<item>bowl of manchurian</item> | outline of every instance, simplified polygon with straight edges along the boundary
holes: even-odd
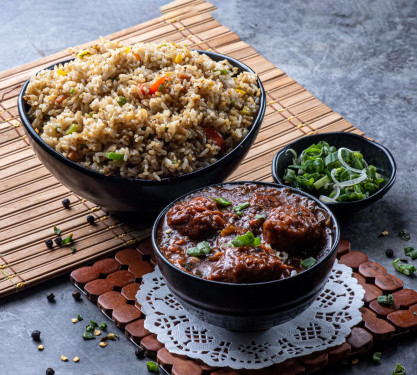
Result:
[[[152,239],[159,266],[169,288],[184,308],[201,319],[218,326],[237,331],[250,331],[266,329],[294,318],[310,306],[325,285],[334,262],[340,235],[339,225],[331,211],[321,202],[309,195],[296,189],[276,184],[260,182],[233,182],[213,185],[196,190],[174,201],[164,209],[154,223]]]
[[[141,219],[152,219],[169,202],[188,191],[226,179],[239,164],[255,140],[265,112],[265,92],[257,75],[248,67],[235,59],[212,52],[191,50],[171,42],[156,44],[139,43],[128,47],[119,43],[102,40],[96,44],[83,50],[70,50],[76,58],[52,66],[37,73],[26,82],[21,91],[18,101],[19,114],[30,142],[40,160],[58,180],[79,195],[115,213],[132,214]]]

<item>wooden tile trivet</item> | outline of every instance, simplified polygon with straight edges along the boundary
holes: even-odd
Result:
[[[397,277],[388,273],[384,267],[377,263],[368,260],[367,255],[359,251],[350,251],[350,243],[342,240],[338,249],[339,262],[352,268],[354,276],[365,290],[365,305],[360,310],[362,314],[362,322],[353,328],[345,343],[307,356],[289,360],[261,370],[235,370],[211,367],[200,361],[169,353],[154,335],[144,328],[144,317],[136,300],[135,296],[144,274],[152,271],[154,262],[152,248],[149,240],[144,240],[135,248],[127,248],[116,253],[115,258],[108,258],[97,262],[92,265],[74,270],[71,274],[70,279],[91,301],[96,303],[103,313],[115,323],[135,345],[142,347],[150,358],[155,358],[159,364],[169,375],[232,375],[247,374],[270,375],[274,374],[287,375],[309,374],[335,363],[352,359],[370,351],[375,343],[386,341],[394,337],[417,329],[417,292],[411,289],[403,289],[403,282]],[[377,297],[384,294],[392,294],[395,302],[391,307],[382,306],[377,301]]]
[[[17,96],[25,80],[44,67],[68,58],[67,53],[63,51],[28,64],[0,73],[0,297],[41,282],[108,255],[124,247],[131,246],[147,234],[147,228],[136,227],[122,223],[110,217],[99,207],[79,197],[56,181],[36,157],[30,147],[19,120],[17,108]],[[264,120],[256,141],[245,160],[229,180],[249,180],[272,181],[270,166],[274,154],[288,143],[307,134],[332,131],[344,131],[364,134],[321,102],[302,86],[259,54],[235,34],[212,17],[213,5],[203,0],[179,0],[162,7],[162,16],[108,36],[112,40],[118,40],[124,43],[172,41],[182,44],[187,44],[192,48],[211,50],[237,58],[251,67],[260,77],[266,90],[268,103]],[[72,232],[76,241],[77,252],[73,255],[68,248],[57,248],[53,251],[46,248],[44,241],[53,236],[52,227],[57,224],[65,236]],[[90,227],[85,221],[88,214],[95,214],[98,224]],[[63,198],[70,198],[71,208],[65,211],[60,203]]]

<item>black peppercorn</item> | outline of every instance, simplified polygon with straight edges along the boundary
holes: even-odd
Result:
[[[55,300],[55,296],[53,292],[49,292],[46,297],[49,302],[53,302]]]
[[[391,249],[387,249],[385,252],[385,253],[388,258],[392,258],[394,254],[393,250]]]
[[[143,348],[140,347],[135,350],[135,354],[138,359],[143,359],[145,357],[145,353]]]
[[[46,371],[46,375],[54,375],[55,373],[55,372],[52,368],[48,368]]]
[[[62,204],[65,208],[69,208],[70,204],[70,200],[66,198],[62,200]]]
[[[53,241],[51,239],[47,239],[45,242],[46,246],[51,249],[52,247],[53,249]]]
[[[73,291],[72,293],[72,297],[76,300],[78,300],[76,301],[80,300],[81,296],[81,293],[78,291]]]
[[[31,335],[32,339],[36,341],[40,341],[40,337],[41,333],[39,330],[35,330],[33,331],[32,331]]]
[[[62,246],[62,238],[60,237],[58,237],[54,240],[55,242],[58,246]]]
[[[95,219],[93,215],[92,215],[88,215],[87,218],[87,222],[92,225],[93,223],[94,225]]]

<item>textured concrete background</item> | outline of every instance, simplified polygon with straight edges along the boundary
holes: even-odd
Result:
[[[214,14],[216,18],[332,108],[393,152],[398,166],[397,181],[390,193],[372,207],[349,218],[342,223],[342,236],[351,241],[354,249],[362,250],[393,272],[392,262],[383,255],[386,248],[391,248],[400,256],[405,245],[417,245],[417,204],[415,194],[416,167],[417,69],[417,1],[395,0],[357,0],[275,1],[213,0],[219,9]],[[69,319],[80,313],[87,319],[104,320],[96,307],[87,300],[76,304],[71,297],[72,287],[66,276],[0,302],[0,360],[3,374],[42,374],[49,365],[60,374],[112,374],[119,373],[147,374],[145,361],[138,361],[133,354],[134,348],[124,337],[103,350],[94,343],[81,340],[83,325],[73,325]],[[160,15],[158,7],[167,1],[134,0],[108,1],[20,1],[2,0],[0,6],[0,70],[7,69],[142,22]],[[370,354],[361,358],[358,365],[341,369],[337,368],[326,372],[330,374],[360,374],[366,371],[382,374],[391,374],[397,361],[407,367],[407,373],[417,373],[416,351],[417,345],[415,338],[409,337],[396,340],[380,348],[383,353],[382,365],[373,367]],[[30,338],[31,329],[41,329],[46,349],[41,354]],[[412,238],[407,244],[395,235],[405,227],[411,232]],[[80,363],[62,363],[59,359],[61,354],[81,357]],[[52,307],[44,297],[50,289],[56,293],[57,301]],[[404,277],[405,285],[417,288],[416,277]],[[389,238],[376,238],[381,230],[389,230]],[[118,330],[110,323],[110,331]]]

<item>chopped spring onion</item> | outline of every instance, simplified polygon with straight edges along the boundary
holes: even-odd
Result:
[[[232,205],[232,202],[222,197],[210,197],[213,201],[217,203],[219,206],[224,207]]]
[[[121,107],[125,104],[127,103],[127,99],[125,97],[121,96],[118,98],[118,103],[120,107],[121,105]]]
[[[62,244],[65,245],[71,242],[72,240],[73,233],[70,233],[67,237],[62,240]]]
[[[250,231],[249,231],[245,234],[237,237],[231,241],[231,244],[235,247],[247,246],[251,246],[255,247],[260,245],[261,243],[259,236],[255,238],[252,232]]]
[[[71,96],[74,92],[75,90],[75,88],[71,88],[70,92]]]
[[[67,129],[66,132],[67,135],[74,133],[72,132],[77,132],[78,128],[78,124],[73,124],[70,126],[71,127]]]
[[[266,219],[266,215],[264,214],[258,214],[255,216],[255,220],[264,220]]]
[[[91,111],[88,115],[90,115],[88,116],[92,118],[94,113],[92,112]]]
[[[124,154],[112,152],[108,152],[107,154],[106,152],[106,157],[111,160],[120,161],[122,161],[124,158]]]
[[[235,106],[235,102],[234,99],[231,99],[229,106],[232,108],[236,107]]]
[[[317,260],[312,257],[309,257],[301,262],[301,266],[306,269],[308,269],[315,265],[317,262]]]
[[[147,367],[148,371],[152,372],[157,373],[159,372],[159,368],[157,363],[152,361],[148,361],[147,363]]]
[[[416,270],[415,266],[411,264],[403,263],[399,264],[400,260],[398,257],[393,263],[395,270],[405,275],[410,276],[413,272],[417,271]]]
[[[409,246],[409,247],[404,248],[405,255],[410,257],[413,261],[414,260],[417,258],[417,249],[412,248],[414,247]]]
[[[292,164],[288,165],[283,177],[284,181],[291,186],[298,188],[317,196],[323,202],[335,202],[356,201],[364,199],[375,193],[386,183],[386,179],[381,176],[377,171],[376,167],[366,163],[362,154],[357,151],[353,151],[343,147],[338,149],[324,141],[312,145],[306,149],[298,156],[295,150],[289,149],[286,152],[286,156],[289,152],[293,155]]]
[[[248,208],[250,205],[250,203],[248,202],[244,202],[246,203],[243,203],[237,206],[234,206],[233,209],[236,213],[241,214],[241,211],[244,209]]]
[[[164,92],[166,84],[165,86],[165,84],[161,84],[158,88],[159,93],[160,92]]]
[[[207,255],[211,252],[211,248],[209,243],[205,241],[198,243],[196,246],[188,249],[187,250],[188,255],[193,256],[203,256]]]
[[[387,295],[382,295],[377,297],[377,300],[379,304],[383,305],[390,306],[394,303],[394,299],[391,293]]]
[[[398,235],[400,238],[406,241],[410,240],[411,237],[409,231],[405,229],[404,229],[400,231]]]
[[[90,52],[86,50],[78,54],[78,57],[82,59],[86,56],[90,55]]]
[[[59,236],[61,233],[60,227],[59,229],[55,224],[54,229],[54,233]]]
[[[380,364],[382,353],[380,352],[375,352],[373,355],[373,363],[376,364]]]
[[[402,364],[396,363],[396,366],[394,370],[393,375],[404,375],[406,374],[406,370],[405,370],[404,366],[400,365]]]
[[[221,75],[227,75],[228,73],[229,72],[225,69],[215,69],[214,72],[220,72]]]

